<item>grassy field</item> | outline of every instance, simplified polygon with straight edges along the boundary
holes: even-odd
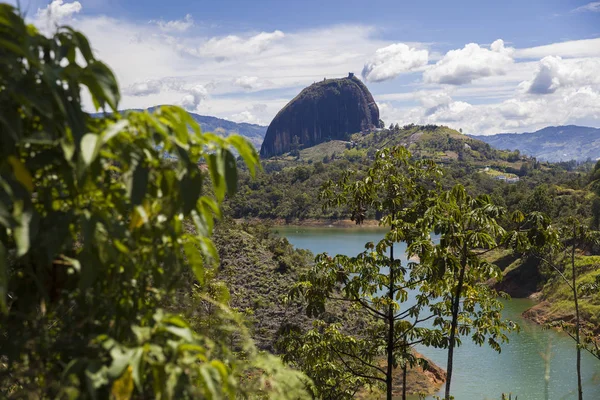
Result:
[[[487,174],[493,177],[501,176],[505,176],[507,178],[516,178],[518,177],[516,174],[499,171],[492,168],[489,168],[489,169],[482,171],[482,172]]]

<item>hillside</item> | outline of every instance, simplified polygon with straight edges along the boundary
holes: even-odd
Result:
[[[347,78],[337,79],[329,79],[315,83],[304,89],[277,114],[269,126],[260,152],[262,157],[268,157],[280,154],[303,147],[306,148],[332,139],[345,140],[351,134],[375,128],[379,123],[379,110],[372,96],[364,84],[351,74]]]
[[[352,162],[371,158],[378,149],[398,145],[404,146],[417,158],[431,159],[442,164],[449,164],[455,162],[468,162],[481,167],[490,166],[496,166],[503,170],[507,168],[509,173],[517,173],[524,161],[528,161],[528,158],[511,151],[497,150],[483,141],[469,137],[445,126],[429,125],[424,126],[411,124],[403,127],[396,127],[392,129],[374,129],[367,133],[356,133],[348,136],[346,140],[328,140],[322,143],[301,149],[298,155],[287,153],[266,159],[264,163],[279,162],[308,162],[325,161],[326,156],[331,160],[338,158],[347,158]]]
[[[305,272],[314,259],[314,255],[308,250],[296,249],[285,238],[273,233],[269,226],[262,224],[235,223],[227,219],[219,223],[214,236],[215,244],[219,252],[220,262],[217,279],[226,283],[231,294],[230,305],[245,316],[252,335],[259,348],[272,352],[280,350],[277,343],[285,329],[298,329],[304,332],[312,327],[313,319],[307,317],[305,310],[301,303],[285,300],[293,284],[297,282],[300,274]],[[416,366],[408,370],[407,389],[409,393],[435,393],[444,380],[445,372],[430,360],[426,368]],[[331,303],[321,318],[331,323],[336,322],[342,323],[347,330],[361,330],[370,325],[367,318],[354,310],[350,304],[339,304]],[[363,389],[359,398],[366,399],[380,398],[379,392],[372,393]],[[396,368],[393,380],[400,384],[402,377],[402,369]]]
[[[580,189],[588,183],[585,173],[568,170],[573,166],[543,163],[511,151],[497,150],[482,141],[471,138],[444,126],[428,126],[408,125],[397,129],[379,129],[368,134],[354,134],[347,141],[331,140],[299,151],[296,156],[288,153],[262,160],[263,169],[254,179],[245,171],[240,172],[239,192],[227,201],[225,206],[233,218],[258,218],[295,223],[306,220],[326,220],[330,222],[348,219],[344,209],[333,209],[323,210],[319,195],[321,186],[330,179],[337,181],[347,170],[364,171],[372,161],[378,148],[395,145],[406,145],[415,157],[435,160],[444,168],[443,185],[447,188],[460,182],[471,194],[490,193],[496,203],[514,209],[532,210],[546,204],[537,197],[554,195],[554,205],[543,209],[554,218],[562,219],[574,214],[589,215],[591,209],[590,198],[580,195]],[[534,190],[539,186],[543,186],[539,193]]]
[[[566,126],[547,127],[535,132],[518,134],[514,133],[504,133],[493,135],[472,135],[471,137],[485,142],[498,149],[518,150],[522,153],[546,161],[568,161],[573,160],[584,161],[589,159],[594,160],[600,158],[600,128],[595,128],[570,125]]]

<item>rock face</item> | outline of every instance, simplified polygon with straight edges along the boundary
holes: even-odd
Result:
[[[312,146],[331,139],[344,140],[350,134],[372,129],[379,124],[379,110],[371,94],[364,84],[351,74],[346,78],[325,80],[314,84],[306,88],[280,111],[273,120],[268,128],[260,153],[263,158],[281,154],[290,151],[294,142],[294,136],[298,137],[299,144],[304,148]]]

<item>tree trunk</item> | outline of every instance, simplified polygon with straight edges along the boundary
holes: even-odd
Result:
[[[453,355],[455,344],[455,339],[458,321],[458,315],[461,295],[465,272],[467,266],[466,249],[463,248],[463,252],[461,260],[461,267],[456,292],[454,295],[452,307],[452,319],[450,336],[449,341],[446,382],[445,391],[445,400],[450,400],[450,393],[453,365]]]
[[[576,280],[575,256],[576,244],[576,227],[574,227],[574,231],[572,249],[571,255],[572,273],[572,287],[574,298],[576,317],[575,337],[576,341],[577,351],[577,357],[576,364],[577,372],[578,394],[578,399],[583,400],[583,396],[581,374],[581,357],[580,334],[580,318],[578,302],[578,296]]]
[[[403,368],[403,383],[402,400],[406,400],[407,396],[407,383],[406,385],[407,379],[407,362],[405,362]]]
[[[390,248],[390,255],[389,278],[390,280],[388,296],[391,302],[388,309],[388,327],[387,350],[387,361],[386,384],[387,400],[392,400],[393,379],[393,364],[394,359],[393,355],[394,343],[394,309],[393,305],[394,297],[394,270],[393,265],[394,261],[393,246],[393,242]]]

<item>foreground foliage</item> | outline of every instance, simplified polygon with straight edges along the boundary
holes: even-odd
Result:
[[[251,171],[259,160],[251,145],[239,136],[221,137],[204,133],[183,109],[163,106],[152,112],[118,113],[119,89],[110,68],[95,58],[85,36],[65,26],[50,37],[41,36],[9,5],[0,5],[0,306],[2,313],[0,317],[0,391],[2,397],[69,398],[149,398],[232,398],[237,395],[302,398],[301,377],[282,367],[277,358],[259,353],[236,316],[209,293],[212,266],[219,258],[211,239],[214,217],[220,215],[220,201],[236,190],[237,172],[233,149],[242,156]],[[209,335],[193,331],[183,318],[161,311],[161,306],[170,303],[186,269],[192,270],[200,295],[213,302],[221,316],[221,332],[237,331],[235,343],[229,335]],[[81,88],[88,90],[96,108],[112,114],[94,118],[81,109]],[[178,156],[175,164],[162,158],[162,150]],[[193,230],[184,229],[185,221],[192,221]]]

